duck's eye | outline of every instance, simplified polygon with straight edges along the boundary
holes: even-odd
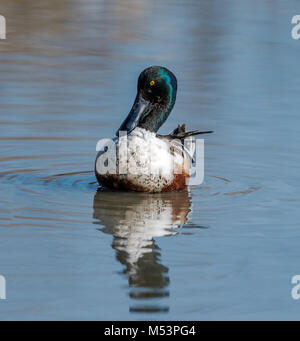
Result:
[[[151,86],[153,86],[155,83],[154,79],[153,81],[152,79],[149,84]]]

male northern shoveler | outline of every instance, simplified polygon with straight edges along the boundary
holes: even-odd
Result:
[[[116,137],[113,142],[116,146],[116,170],[120,169],[121,155],[125,153],[125,165],[126,171],[118,172],[103,171],[102,163],[107,147],[98,153],[95,164],[95,174],[100,185],[111,188],[149,192],[160,192],[184,189],[187,185],[194,151],[192,142],[188,147],[183,147],[184,139],[193,139],[194,135],[209,133],[212,131],[201,132],[196,130],[187,132],[184,125],[180,125],[168,135],[163,136],[156,133],[168,117],[175,103],[177,88],[177,81],[175,75],[165,67],[153,66],[144,70],[139,76],[137,90],[137,95],[132,108],[127,117],[115,135],[119,136],[119,132],[125,132],[125,148],[121,146],[123,137]]]

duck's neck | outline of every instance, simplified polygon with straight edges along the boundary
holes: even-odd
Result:
[[[167,106],[165,105],[155,104],[154,106],[147,116],[142,120],[141,120],[137,126],[139,127],[147,130],[156,133],[158,130],[166,120],[170,113],[174,105],[174,103],[172,103]]]

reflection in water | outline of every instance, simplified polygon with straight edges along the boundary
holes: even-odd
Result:
[[[105,191],[98,191],[94,198],[94,216],[103,227],[100,231],[114,235],[112,246],[116,251],[116,256],[119,262],[126,266],[123,272],[128,276],[130,291],[130,297],[140,302],[130,307],[130,311],[135,312],[161,312],[170,310],[167,306],[160,306],[161,299],[169,296],[168,284],[170,280],[168,274],[168,268],[160,262],[160,249],[153,237],[167,236],[171,236],[178,233],[172,229],[179,227],[186,222],[188,213],[191,211],[191,201],[188,191],[154,194]]]

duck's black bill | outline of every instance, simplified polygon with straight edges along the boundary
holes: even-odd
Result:
[[[148,114],[151,108],[151,102],[145,100],[142,96],[138,94],[136,98],[132,108],[126,119],[124,121],[116,133],[117,137],[118,136],[120,131],[127,131],[128,135],[132,130],[136,128],[141,120]]]

